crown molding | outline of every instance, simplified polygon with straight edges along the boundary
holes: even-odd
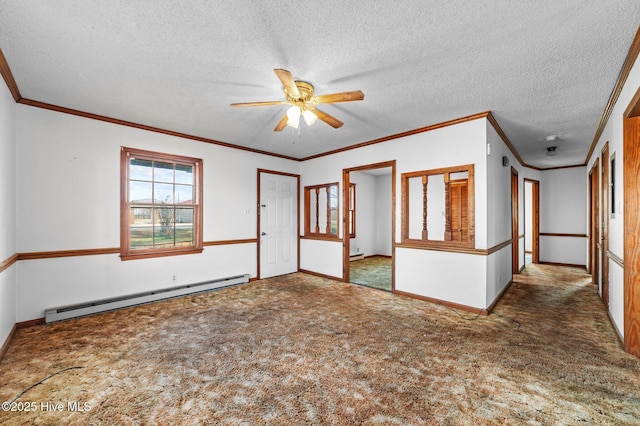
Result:
[[[584,166],[588,164],[599,140],[606,126],[615,105],[625,84],[629,74],[640,53],[640,25],[636,31],[635,36],[621,70],[617,81],[602,114],[584,163]]]
[[[0,50],[0,73],[3,78],[15,101],[18,102],[22,97],[20,93],[17,85],[14,78],[7,61],[1,49]]]
[[[314,155],[300,159],[300,161],[305,161],[331,155],[380,143],[413,135],[426,132],[444,127],[484,118],[485,118],[491,113],[488,111],[476,114],[451,120],[395,134],[359,143],[342,148],[337,149]]]
[[[55,105],[33,100],[22,98],[17,102],[20,104],[31,106],[68,114],[110,123],[168,135],[230,148],[242,150],[264,155],[272,156],[291,160],[298,161],[298,159],[294,157],[278,154],[215,140],[173,131],[145,125],[100,115],[86,112]]]

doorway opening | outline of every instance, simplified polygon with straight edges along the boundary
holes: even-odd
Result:
[[[524,267],[530,264],[535,264],[539,263],[539,181],[524,178],[524,234],[525,243],[524,248],[525,256]]]
[[[343,214],[343,248],[344,252],[343,267],[344,281],[392,292],[395,288],[394,281],[394,249],[393,238],[395,230],[395,161],[391,161],[352,168],[343,170],[343,185],[344,191]]]
[[[600,227],[599,222],[599,161],[597,157],[593,166],[589,173],[589,266],[589,272],[592,277],[592,284],[599,285],[599,259],[598,255],[599,243],[599,232]]]

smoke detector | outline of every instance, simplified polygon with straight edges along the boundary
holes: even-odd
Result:
[[[546,148],[547,151],[546,156],[549,157],[553,157],[557,155],[557,146],[550,146]]]

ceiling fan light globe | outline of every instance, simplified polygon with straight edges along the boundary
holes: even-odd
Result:
[[[316,121],[317,120],[317,116],[311,111],[309,110],[305,110],[303,113],[303,117],[308,126],[309,126],[313,125]]]
[[[287,121],[287,125],[294,128],[298,128],[300,119],[300,108],[297,106],[293,106],[287,110],[287,115],[288,119]]]

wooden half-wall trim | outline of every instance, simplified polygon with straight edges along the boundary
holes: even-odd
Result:
[[[561,263],[555,262],[543,261],[538,262],[541,264],[556,266],[575,267],[582,268],[586,270],[586,265],[580,264]]]
[[[426,246],[421,244],[403,243],[396,243],[394,247],[426,250],[468,254],[481,255],[490,255],[500,250],[505,247],[509,246],[512,242],[510,239],[488,249],[479,249],[462,247],[448,246]]]
[[[538,235],[542,236],[555,237],[570,237],[583,238],[587,238],[587,235],[585,234],[562,233],[542,233],[542,232]]]
[[[611,258],[611,260],[622,268],[624,268],[624,261],[623,259],[612,252],[611,251],[607,251],[607,255],[610,260]]]
[[[203,246],[210,246],[229,245],[240,244],[257,243],[259,239],[255,238],[251,238],[247,239],[241,239],[229,240],[209,241],[203,242]]]
[[[338,281],[343,281],[343,278],[320,273],[304,269],[300,269],[299,272],[319,277]]]
[[[604,130],[609,118],[627,80],[629,74],[640,52],[640,26],[639,26],[636,33],[616,83],[602,114],[591,144],[590,148],[587,154],[584,164],[587,165]]]
[[[19,256],[17,253],[2,261],[0,264],[0,272],[2,272],[12,266],[18,259],[19,261]]]
[[[147,131],[164,134],[177,137],[240,150],[296,161],[299,159],[289,156],[256,149],[216,140],[173,131],[123,120],[86,112],[24,98],[20,98],[17,102],[21,104],[73,115],[124,126],[131,127]]]
[[[117,254],[121,253],[119,246],[114,248],[81,249],[69,250],[46,251],[38,252],[32,252],[18,253],[18,260],[29,260],[53,258],[68,257],[94,255]]]
[[[397,290],[395,290],[394,293],[395,294],[432,303],[439,304],[451,308],[465,311],[473,313],[480,315],[488,315],[488,311],[486,309],[478,308],[470,306],[447,301],[416,294]]]
[[[29,260],[53,258],[82,256],[95,255],[120,254],[120,247],[113,247],[111,248],[82,249],[33,252],[17,253],[17,260]],[[257,238],[252,238],[248,239],[223,240],[213,241],[209,241],[203,242],[203,246],[215,246],[240,244],[257,243]]]
[[[342,243],[343,241],[343,237],[333,236],[311,235],[302,235],[301,234],[300,239],[309,240],[318,240],[335,242]]]
[[[0,50],[0,72],[7,86],[15,101],[18,102],[22,97],[20,93],[17,85],[14,78],[7,61],[1,49]]]

